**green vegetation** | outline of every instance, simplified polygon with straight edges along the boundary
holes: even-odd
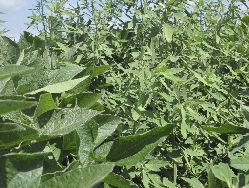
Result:
[[[40,0],[33,10],[29,27],[37,28],[39,35],[35,36],[25,31],[17,43],[2,35],[0,41],[0,188],[7,188],[51,188],[131,187],[158,188],[162,187],[175,188],[189,187],[198,188],[245,188],[249,186],[249,36],[249,21],[247,1],[181,0],[157,0],[123,1],[117,0],[95,1],[79,0],[72,6],[65,0]]]

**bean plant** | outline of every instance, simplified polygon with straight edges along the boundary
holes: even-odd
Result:
[[[75,188],[108,187],[181,188],[187,187],[200,188],[245,188],[249,186],[249,74],[249,29],[248,2],[232,0],[140,0],[136,1],[128,0],[77,0],[73,1],[63,0],[40,0],[33,6],[28,27],[36,28],[38,32],[37,36],[25,31],[18,42],[13,41],[4,35],[0,37],[0,186],[5,188],[26,187],[48,188],[57,187]]]

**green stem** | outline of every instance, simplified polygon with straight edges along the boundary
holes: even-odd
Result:
[[[173,169],[174,167],[174,184],[177,184],[177,165],[174,161]]]
[[[173,179],[175,184],[177,184],[177,164],[174,160],[173,165]],[[176,147],[176,144],[175,135],[174,133],[173,140],[173,149],[177,148]]]

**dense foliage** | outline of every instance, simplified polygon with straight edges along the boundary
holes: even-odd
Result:
[[[39,33],[36,37],[25,31],[17,43],[4,36],[0,37],[0,188],[28,187],[50,188],[57,187],[83,188],[98,187],[154,187],[233,188],[249,186],[249,63],[249,26],[248,5],[247,1],[191,0],[156,0],[124,1],[116,0],[96,1],[78,0],[72,4],[65,0],[39,0],[33,10],[29,26],[37,29]]]

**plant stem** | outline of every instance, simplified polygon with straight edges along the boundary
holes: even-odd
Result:
[[[174,184],[177,184],[177,165],[174,161],[173,167],[174,173]]]
[[[173,161],[173,178],[174,184],[177,184],[177,165],[175,161]],[[176,147],[176,142],[175,133],[173,136],[173,149],[177,148]]]

